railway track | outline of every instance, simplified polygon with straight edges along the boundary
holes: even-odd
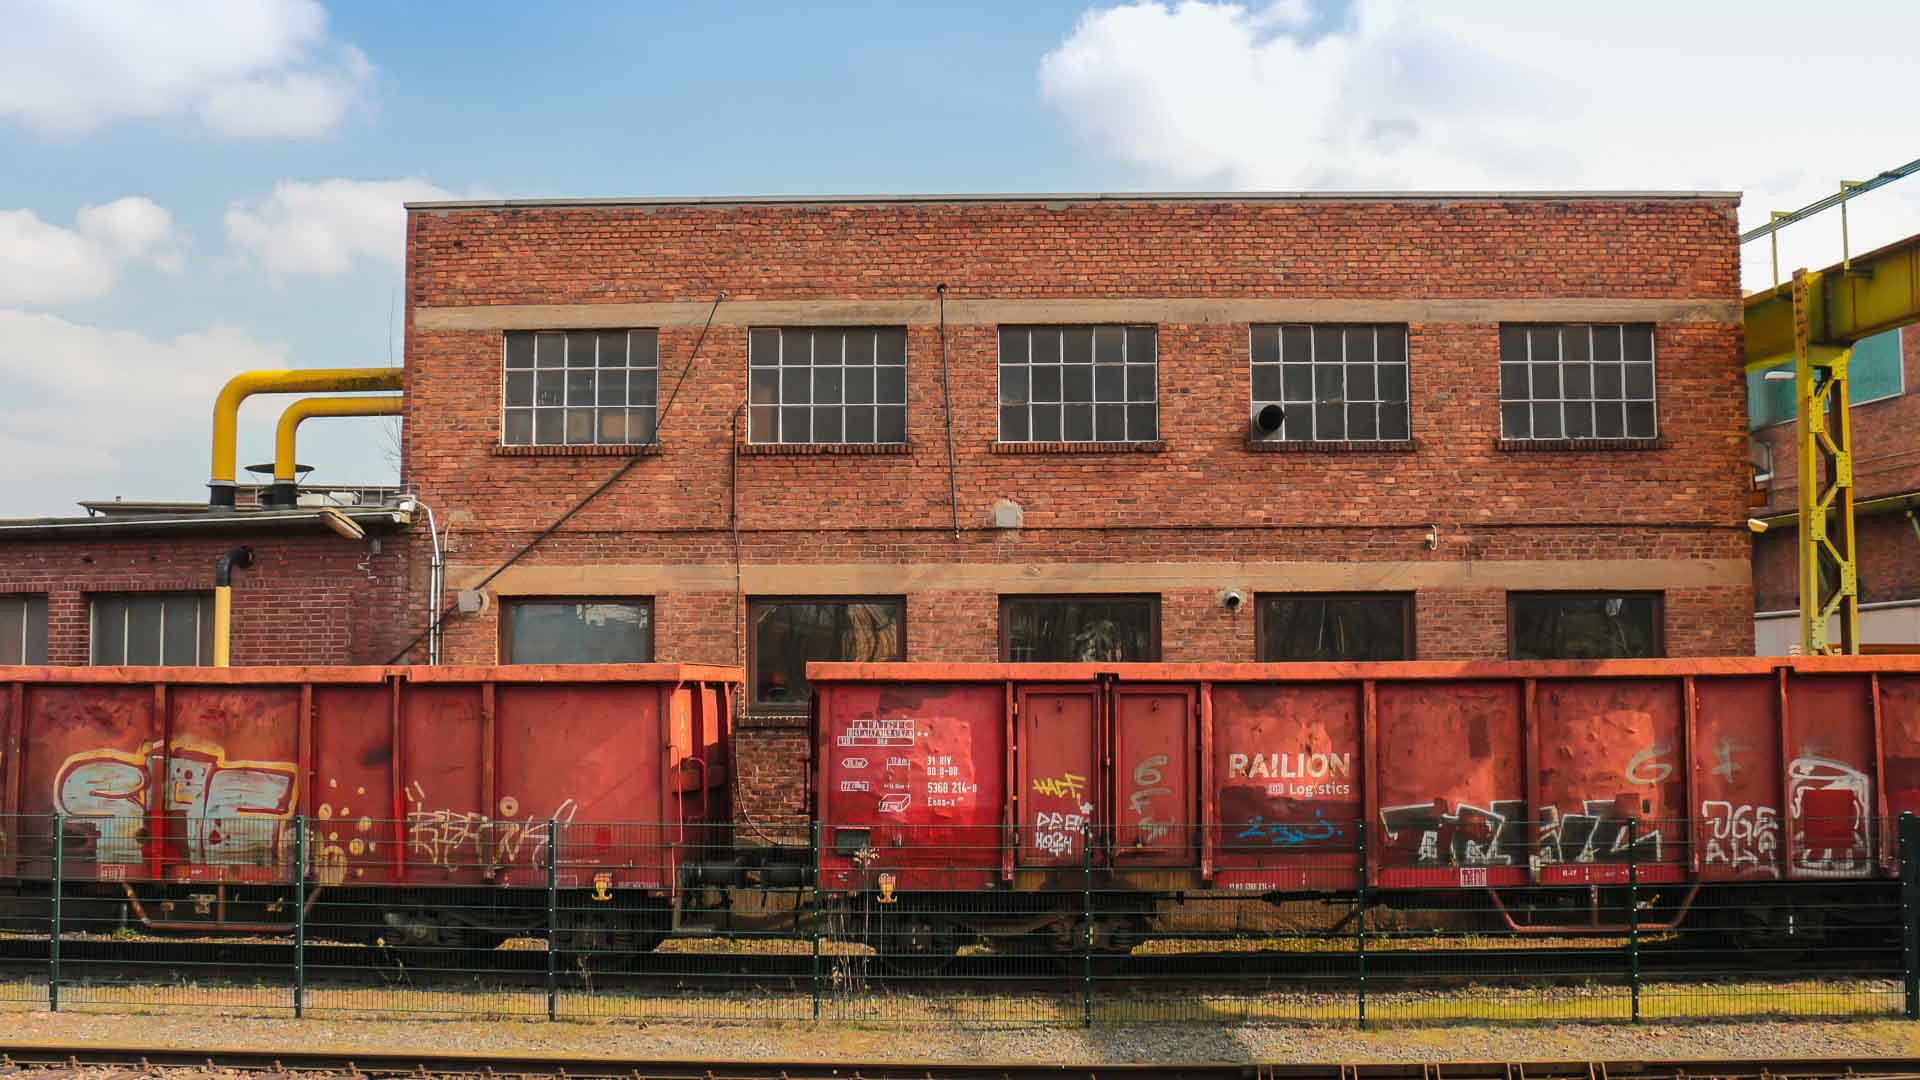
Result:
[[[365,1076],[565,1077],[569,1080],[1913,1080],[1920,1077],[1920,1059],[1793,1059],[1727,1060],[1248,1064],[1218,1063],[1061,1065],[1018,1062],[919,1063],[850,1063],[629,1059],[571,1056],[471,1055],[230,1049],[195,1050],[92,1044],[0,1046],[0,1070],[138,1069],[143,1071],[208,1070]]]

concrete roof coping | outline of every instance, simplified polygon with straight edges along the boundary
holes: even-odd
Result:
[[[1442,202],[1465,201],[1739,201],[1740,191],[1572,190],[1566,191],[1526,191],[1176,192],[885,194],[560,198],[412,201],[403,204],[410,211],[465,209],[513,209],[627,207],[908,204],[1128,203],[1186,202],[1243,203],[1266,202]]]

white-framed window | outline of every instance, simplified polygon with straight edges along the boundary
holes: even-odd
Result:
[[[659,368],[657,329],[509,332],[504,335],[502,443],[506,445],[622,445],[647,443],[653,440],[657,415]]]
[[[24,594],[20,595],[0,595],[0,665],[44,665],[47,661],[48,606],[46,594]]]
[[[1650,439],[1658,437],[1653,326],[1645,324],[1507,324],[1500,327],[1501,438],[1511,440],[1606,439]]]
[[[1160,439],[1157,387],[1157,338],[1154,326],[1089,325],[1085,326],[1002,326],[999,331],[999,441],[1005,443],[1034,442],[1152,442]]]
[[[154,592],[146,593],[104,593],[91,595],[90,663],[99,666],[135,665],[202,666],[212,663],[212,594],[208,592]]]
[[[900,444],[906,442],[906,329],[890,328],[753,328],[749,334],[748,364],[750,444]]]
[[[1269,438],[1285,441],[1401,441],[1410,438],[1408,333],[1406,325],[1287,325],[1254,325],[1250,329],[1250,403],[1254,417],[1270,405],[1282,409],[1282,424]]]

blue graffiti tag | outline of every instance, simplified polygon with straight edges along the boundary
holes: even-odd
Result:
[[[1341,835],[1341,829],[1324,819],[1321,811],[1315,810],[1313,823],[1265,823],[1262,816],[1254,816],[1237,839],[1246,840],[1266,840],[1274,846],[1296,846],[1309,843],[1335,839]]]

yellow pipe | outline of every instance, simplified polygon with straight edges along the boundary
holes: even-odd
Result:
[[[214,591],[213,666],[223,668],[230,665],[231,586],[217,586]]]
[[[398,397],[316,397],[297,400],[283,412],[276,429],[274,466],[273,501],[281,505],[292,505],[296,497],[296,453],[297,431],[303,420],[316,417],[392,416],[401,414],[403,398]]]
[[[348,368],[344,369],[267,370],[243,372],[229,380],[216,399],[213,418],[212,463],[210,481],[210,506],[231,508],[235,504],[236,446],[237,417],[240,404],[248,397],[258,393],[353,392],[393,391],[402,389],[403,371],[395,368]]]

